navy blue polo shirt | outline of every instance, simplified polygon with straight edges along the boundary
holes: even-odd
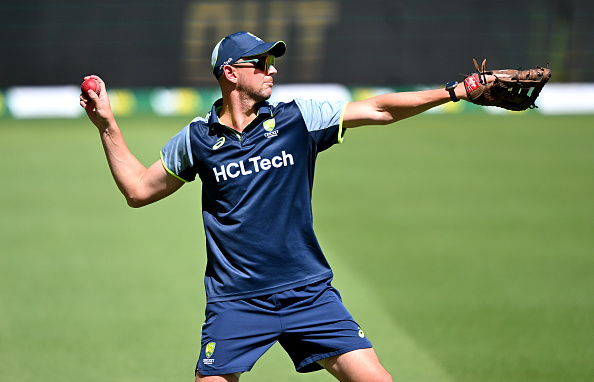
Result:
[[[208,302],[254,297],[301,286],[332,277],[332,272],[324,256],[314,233],[311,201],[316,154],[343,140],[342,119],[347,102],[325,102],[298,99],[287,103],[261,103],[257,118],[240,133],[220,123],[216,113],[222,102],[218,100],[206,117],[195,119],[168,142],[161,151],[162,162],[168,172],[186,182],[192,182],[198,176],[202,183],[202,209],[207,249],[207,265],[205,275],[205,288]]]

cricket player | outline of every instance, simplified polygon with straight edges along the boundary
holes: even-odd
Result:
[[[146,169],[128,149],[112,113],[105,84],[99,77],[93,76],[100,84],[99,95],[92,91],[81,95],[80,103],[99,132],[109,167],[117,185],[131,207],[141,207],[165,198],[199,176],[202,186],[202,216],[206,235],[207,263],[204,282],[207,300],[200,352],[195,371],[196,381],[238,381],[241,373],[249,371],[261,355],[278,341],[292,359],[298,373],[325,369],[340,381],[392,381],[391,376],[383,367],[365,334],[343,305],[339,293],[331,284],[333,273],[314,234],[311,199],[315,165],[317,154],[341,142],[347,129],[367,125],[386,125],[410,117],[447,102],[468,99],[464,85],[450,84],[447,89],[387,94],[356,102],[326,102],[298,99],[289,102],[269,103],[277,71],[276,60],[286,52],[286,45],[283,41],[266,42],[248,32],[238,32],[222,38],[212,52],[211,69],[221,88],[222,96],[204,118],[196,118],[163,146],[160,159]]]

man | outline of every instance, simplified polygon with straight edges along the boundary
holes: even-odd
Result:
[[[382,95],[358,102],[322,102],[306,100],[269,104],[276,69],[274,60],[285,53],[286,45],[281,41],[267,43],[247,32],[238,32],[224,38],[215,46],[212,57],[212,70],[220,85],[223,97],[215,103],[206,118],[197,118],[182,130],[163,147],[160,160],[145,168],[128,150],[111,111],[104,82],[95,75],[100,85],[100,96],[92,91],[80,96],[80,103],[100,133],[108,163],[115,181],[131,207],[141,207],[170,195],[198,175],[202,183],[202,206],[208,258],[205,280],[207,298],[206,319],[202,329],[202,346],[196,369],[196,381],[238,381],[242,372],[249,371],[259,357],[277,341],[288,351],[298,372],[308,372],[324,368],[341,381],[391,381],[391,376],[382,366],[368,339],[344,307],[336,290],[331,286],[332,272],[319,246],[313,230],[311,200],[315,160],[318,153],[343,140],[345,129],[366,125],[389,124],[415,115],[452,100],[468,99],[464,85],[450,84],[450,88]]]

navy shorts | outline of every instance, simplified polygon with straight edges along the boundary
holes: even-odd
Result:
[[[330,285],[330,280],[265,296],[240,300],[215,302],[206,305],[206,319],[202,329],[201,351],[196,367],[202,375],[219,375],[250,371],[255,363],[272,345],[278,341],[291,358],[298,372],[309,372],[323,369],[316,361],[355,350],[373,347],[370,342],[344,306],[337,290]]]

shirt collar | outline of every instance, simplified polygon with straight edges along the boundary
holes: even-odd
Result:
[[[217,112],[221,109],[223,102],[222,98],[216,101],[213,105],[207,117],[208,125],[213,129],[216,125],[225,126],[220,121]],[[258,113],[256,119],[257,120],[261,119],[262,117],[273,116],[272,108],[268,101],[262,101],[259,105]]]

